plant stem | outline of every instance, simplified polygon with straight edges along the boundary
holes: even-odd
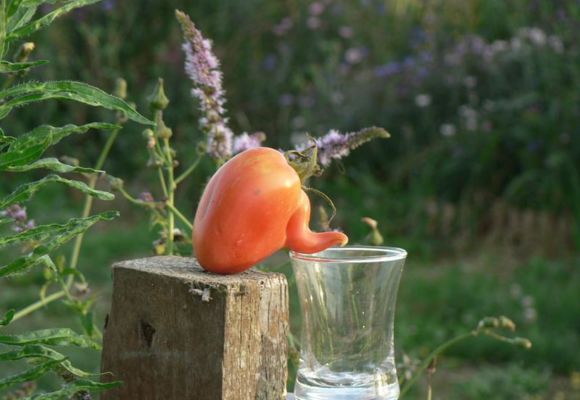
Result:
[[[406,382],[400,392],[400,397],[403,397],[410,389],[416,381],[421,374],[428,368],[432,360],[444,351],[455,344],[464,340],[479,335],[479,330],[475,330],[470,332],[460,335],[444,343],[431,352],[428,356],[422,363],[411,379]]]
[[[54,301],[66,296],[66,292],[63,290],[54,293],[48,296],[43,299],[29,305],[16,313],[11,321],[15,321],[24,317],[45,306],[49,304]]]
[[[175,184],[176,186],[188,177],[195,169],[201,160],[202,159],[202,155],[198,155],[198,156],[194,162],[181,174],[175,179]]]
[[[119,129],[114,129],[108,138],[100,154],[94,169],[100,170],[103,166],[105,161],[108,156],[113,144],[118,136]],[[79,257],[84,237],[84,233],[80,233],[75,239],[74,245],[71,256],[69,267],[71,269],[76,269],[78,265]],[[93,197],[86,195],[82,216],[84,218],[88,217],[91,213],[93,202]],[[88,185],[91,189],[95,188],[98,179],[98,175],[92,175],[89,179]],[[72,274],[67,280],[67,286],[71,285],[74,278]]]
[[[167,205],[169,209],[173,211],[175,209],[174,204],[175,183],[174,176],[174,170],[172,153],[168,138],[164,138],[164,149],[167,159],[167,164],[166,166],[168,182],[168,194]],[[168,224],[167,247],[167,251],[169,255],[173,255],[174,239],[175,217],[174,212],[170,212],[168,215]]]
[[[159,167],[158,170],[159,177],[162,190],[164,196],[167,198],[169,197],[168,190],[164,175],[163,176],[163,171],[161,167]]]
[[[178,217],[191,231],[193,230],[193,226],[191,222],[173,205],[170,205],[168,202],[166,205],[168,209]]]

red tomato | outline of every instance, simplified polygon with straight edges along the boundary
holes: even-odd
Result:
[[[349,239],[345,234],[338,232],[313,233],[308,227],[310,216],[310,203],[306,194],[302,189],[299,177],[280,152],[270,148],[261,147],[242,152],[225,163],[210,180],[203,193],[194,219],[193,243],[197,259],[205,270],[222,274],[231,274],[241,272],[253,266],[280,249],[286,247],[298,252],[315,253],[334,245],[345,245]]]

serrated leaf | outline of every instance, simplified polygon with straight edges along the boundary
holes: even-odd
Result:
[[[86,391],[94,393],[112,389],[121,385],[122,381],[106,382],[108,383],[99,382],[83,379],[78,379],[66,385],[62,388],[54,392],[34,395],[28,399],[31,400],[60,400],[69,398],[79,391]]]
[[[13,204],[27,201],[44,185],[52,182],[61,183],[79,190],[84,193],[102,200],[110,200],[114,199],[114,195],[108,192],[93,189],[83,182],[63,178],[57,175],[49,175],[39,180],[24,184],[20,186],[10,194],[0,200],[0,209],[4,209]]]
[[[0,154],[0,171],[5,170],[9,167],[25,166],[31,162],[36,160],[51,146],[58,143],[64,138],[72,134],[84,133],[91,129],[111,130],[120,128],[117,125],[105,123],[91,123],[79,126],[70,124],[62,127],[56,127],[45,125],[36,128],[20,136],[11,142],[7,150]]]
[[[37,60],[39,61],[14,63],[5,61],[0,61],[0,73],[12,73],[22,71],[38,66],[43,65],[49,62],[46,60]]]
[[[43,345],[33,344],[35,345],[25,345],[17,350],[1,353],[0,354],[0,361],[13,361],[23,359],[39,358],[43,359],[59,361],[62,363],[60,365],[72,374],[79,377],[86,377],[99,375],[100,374],[91,373],[84,371],[73,366],[66,356],[50,348]]]
[[[70,173],[74,172],[79,173],[83,173],[92,174],[90,173],[104,174],[106,171],[96,169],[77,166],[74,166],[60,162],[57,158],[45,158],[36,161],[30,164],[12,167],[9,167],[5,170],[8,172],[23,172],[35,169],[47,169],[55,172],[62,173]]]
[[[16,335],[0,335],[0,343],[8,345],[18,346],[33,345],[37,344],[42,345],[65,346],[75,346],[85,348],[97,348],[97,344],[86,336],[80,335],[68,328],[60,328],[58,329],[47,329],[34,331]]]
[[[51,359],[59,361],[64,361],[67,357],[64,355],[43,345],[25,345],[17,350],[0,353],[0,361],[13,361],[28,358],[42,358]]]
[[[47,241],[36,247],[27,255],[19,258],[4,266],[0,266],[0,278],[17,273],[20,273],[41,263],[49,265],[53,262],[48,255],[53,251],[76,236],[82,233],[95,223],[102,220],[109,220],[119,215],[114,211],[110,211],[84,218],[82,222],[69,229],[57,234],[53,233],[49,241]]]
[[[154,123],[141,115],[132,107],[123,100],[85,83],[72,81],[55,81],[51,82],[30,82],[14,86],[6,90],[0,91],[0,100],[4,100],[4,104],[0,105],[0,119],[6,116],[15,107],[25,105],[33,102],[51,99],[65,99],[75,101],[93,106],[99,106],[111,110],[123,112],[130,119],[141,124],[154,125]]]
[[[15,314],[15,310],[12,309],[7,311],[0,321],[0,326],[7,326],[12,320]]]
[[[11,32],[23,26],[31,20],[34,16],[36,14],[37,8],[35,5],[30,7],[18,7],[10,17],[9,16],[7,31]]]
[[[29,369],[21,373],[0,380],[0,389],[2,389],[14,385],[19,384],[37,379],[56,367],[62,361],[51,360],[47,362]]]
[[[49,25],[57,18],[77,8],[92,4],[101,0],[77,0],[75,1],[71,1],[38,19],[31,22],[9,33],[6,37],[6,41],[9,42],[26,37],[39,30]]]
[[[45,242],[56,236],[62,235],[69,231],[76,230],[80,227],[82,229],[86,229],[99,220],[106,219],[112,219],[116,214],[109,212],[109,214],[105,213],[83,218],[73,218],[64,224],[52,224],[42,225],[11,235],[0,237],[0,248],[28,241]]]

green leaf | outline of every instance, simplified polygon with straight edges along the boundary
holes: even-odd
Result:
[[[69,165],[61,162],[55,158],[44,158],[29,164],[7,168],[6,171],[11,172],[23,172],[35,169],[41,168],[50,170],[55,172],[62,173],[69,173],[73,172],[80,173],[93,173],[104,174],[105,171],[89,168]]]
[[[91,123],[79,126],[70,124],[62,127],[56,127],[45,125],[38,127],[31,131],[26,133],[12,141],[6,151],[0,154],[0,171],[9,169],[7,167],[25,166],[31,162],[36,160],[51,146],[58,143],[64,138],[72,134],[84,133],[91,129],[111,130],[121,128],[117,125],[104,123]]]
[[[82,182],[63,178],[57,175],[49,175],[39,180],[24,184],[18,187],[17,189],[7,196],[0,200],[0,209],[4,209],[13,204],[27,201],[45,184],[53,182],[61,183],[79,190],[84,193],[102,200],[110,200],[114,199],[114,195],[110,193],[90,188],[89,186]]]
[[[108,214],[104,213],[104,214],[84,218],[73,218],[64,224],[50,224],[38,226],[21,232],[16,234],[0,237],[0,248],[6,247],[6,246],[29,241],[46,242],[55,236],[59,236],[73,230],[86,229],[100,219],[111,219],[115,214],[113,212]]]
[[[2,389],[14,385],[34,380],[42,376],[59,365],[62,361],[51,360],[47,362],[34,367],[24,372],[0,380],[0,389]]]
[[[64,361],[67,357],[62,354],[45,346],[41,345],[25,345],[17,350],[1,353],[0,354],[0,361],[13,361],[28,358],[43,358],[56,360],[60,361]]]
[[[9,14],[8,25],[8,31],[11,32],[23,26],[31,20],[34,16],[36,14],[37,6],[31,6],[29,7],[19,7],[15,10],[13,14]]]
[[[27,62],[15,63],[4,61],[0,61],[0,73],[12,73],[22,71],[41,65],[47,64],[49,62],[46,60],[40,60],[32,62]]]
[[[34,345],[26,345],[16,350],[3,353],[0,353],[0,361],[13,361],[22,359],[39,358],[58,361],[61,361],[61,366],[75,376],[84,377],[94,376],[100,374],[91,373],[84,371],[73,366],[66,356],[46,346],[36,344]]]
[[[99,392],[112,389],[121,385],[122,381],[117,381],[105,383],[82,379],[78,379],[51,393],[38,394],[29,398],[29,400],[59,400],[71,398],[76,393],[80,391]]]
[[[12,310],[7,311],[0,321],[0,326],[7,326],[12,320],[15,314],[15,310],[11,309]]]
[[[4,145],[12,142],[17,139],[16,138],[9,136],[5,135],[4,131],[0,128],[0,151]]]
[[[79,234],[85,231],[94,224],[101,220],[109,220],[119,215],[114,211],[109,211],[82,219],[82,223],[77,224],[71,228],[57,234],[53,233],[50,240],[34,248],[34,250],[25,256],[19,258],[4,266],[0,266],[0,278],[17,273],[20,273],[37,265],[43,263],[47,265],[51,265],[52,261],[48,255],[53,251]]]
[[[0,343],[8,345],[20,346],[40,344],[58,346],[75,346],[85,348],[98,348],[97,344],[86,336],[80,335],[68,328],[60,328],[58,329],[47,329],[34,331],[16,335],[0,335]]]
[[[6,41],[9,42],[29,36],[33,33],[49,25],[57,18],[77,8],[97,2],[101,0],[77,0],[75,1],[71,1],[38,19],[31,22],[9,33],[6,37]]]
[[[7,11],[7,7],[6,0],[0,0],[0,59],[4,58],[6,48],[7,26],[8,18]]]
[[[111,110],[119,111],[125,113],[128,118],[139,123],[149,125],[154,125],[154,123],[141,115],[132,107],[123,100],[88,84],[72,81],[54,81],[52,82],[30,82],[14,86],[0,92],[0,101],[4,100],[4,104],[0,105],[0,119],[6,116],[15,107],[20,106],[34,102],[50,99],[66,99],[75,101],[94,106],[99,106]]]

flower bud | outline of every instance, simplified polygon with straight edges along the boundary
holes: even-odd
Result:
[[[23,62],[27,61],[30,55],[34,50],[36,45],[32,42],[24,42],[20,47],[15,57],[18,62]]]
[[[372,229],[371,232],[367,237],[367,241],[374,246],[379,246],[384,243],[384,239],[379,230],[378,229],[378,225],[377,221],[369,217],[365,217],[360,220],[368,225]]]
[[[108,176],[109,183],[111,187],[112,190],[118,190],[122,189],[124,185],[124,181],[122,179],[111,176]]]
[[[485,317],[480,321],[478,325],[478,329],[487,328],[495,328],[499,327],[499,322],[498,318],[494,317]]]
[[[516,345],[520,346],[526,349],[530,349],[532,347],[532,343],[529,339],[525,338],[517,337],[512,339],[512,343]]]
[[[166,139],[170,139],[172,136],[172,130],[169,128],[165,126],[164,125],[162,129],[160,129],[158,133],[160,138],[164,140]]]
[[[153,110],[163,110],[169,105],[169,100],[165,94],[164,89],[164,82],[162,78],[159,78],[157,83],[154,89],[152,94],[148,98],[150,106]]]
[[[517,330],[516,329],[516,326],[514,322],[512,320],[505,316],[500,316],[499,319],[499,325],[502,329],[503,328],[513,331]]]
[[[145,139],[149,139],[155,136],[154,132],[150,129],[145,129],[142,133],[142,134]]]
[[[366,224],[374,230],[375,228],[376,230],[378,225],[377,221],[371,218],[367,217],[363,217],[361,220],[362,222]]]
[[[114,94],[118,97],[122,99],[126,99],[127,95],[127,83],[125,79],[121,78],[117,78],[116,80]]]
[[[156,130],[155,132],[159,138],[164,139],[162,140],[169,139],[170,139],[172,135],[172,130],[165,125],[164,121],[160,118],[159,118],[157,122]]]

